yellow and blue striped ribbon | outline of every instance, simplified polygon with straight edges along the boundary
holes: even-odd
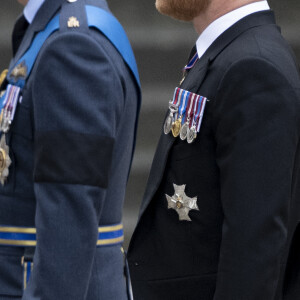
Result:
[[[35,247],[37,243],[36,238],[36,228],[18,227],[0,226],[0,245],[12,246],[29,247]],[[115,225],[103,226],[99,227],[98,232],[98,236],[97,247],[105,246],[109,246],[113,245],[120,244],[124,241],[124,233],[122,224],[117,224]]]
[[[99,233],[98,237],[97,246],[107,246],[117,244],[123,243],[124,239],[123,224],[117,224],[117,225],[109,226],[105,226],[99,227]]]

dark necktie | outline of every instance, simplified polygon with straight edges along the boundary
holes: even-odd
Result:
[[[29,25],[28,21],[26,19],[23,14],[17,19],[13,30],[12,41],[13,55],[14,57],[22,41],[27,29]]]

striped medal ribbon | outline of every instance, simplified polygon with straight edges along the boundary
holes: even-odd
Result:
[[[8,132],[14,118],[15,113],[17,105],[20,101],[21,97],[20,98],[21,88],[19,87],[14,85],[8,84],[6,90],[1,99],[2,104],[2,108],[0,116],[0,130],[3,134]]]
[[[172,132],[172,134],[175,138],[179,136],[181,140],[186,140],[189,144],[193,142],[196,138],[197,134],[200,130],[206,104],[207,98],[188,91],[177,87],[176,86],[173,98],[169,103],[169,113],[165,121],[164,126],[164,132],[166,135]]]
[[[195,104],[194,111],[194,115],[193,120],[191,126],[188,130],[187,137],[187,142],[190,144],[196,139],[197,135],[197,133],[199,133],[203,117],[205,107],[207,100],[208,99],[197,94],[197,98]]]
[[[175,121],[173,124],[172,129],[172,133],[174,137],[178,137],[180,133],[182,125],[182,121],[185,114],[187,104],[189,97],[190,92],[186,91],[187,90],[180,89],[179,107],[178,112],[175,117]]]
[[[193,109],[195,101],[197,95],[193,93],[190,93],[190,95],[187,107],[185,116],[183,120],[184,123],[181,129],[180,134],[180,138],[181,140],[185,140],[187,137],[188,130],[190,126],[190,121],[193,115]]]

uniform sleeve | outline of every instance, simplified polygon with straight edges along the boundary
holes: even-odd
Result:
[[[35,142],[34,157],[34,188],[36,199],[36,214],[37,244],[32,275],[22,300],[38,299],[43,300],[62,299],[66,300],[85,299],[91,274],[98,235],[98,226],[109,180],[109,175],[115,139],[124,99],[121,81],[112,62],[101,46],[90,37],[79,33],[58,34],[41,53],[33,83],[33,101]]]
[[[217,284],[214,300],[241,300],[274,299],[279,276],[280,262],[287,235],[288,208],[291,198],[292,181],[294,161],[299,135],[299,106],[298,99],[293,89],[285,78],[273,65],[261,59],[250,58],[238,62],[231,66],[224,76],[218,91],[215,107],[216,112],[214,117],[217,148],[217,162],[220,172],[221,199],[224,215],[220,256],[217,278]]]

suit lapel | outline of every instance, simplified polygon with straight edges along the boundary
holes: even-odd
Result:
[[[10,66],[11,68],[15,65],[28,49],[31,45],[32,41],[36,34],[44,29],[48,23],[57,12],[61,5],[63,1],[64,0],[46,0],[42,6],[37,13],[33,21],[28,28],[21,44],[15,56],[12,60]]]
[[[268,24],[271,25],[276,25],[273,12],[269,11],[265,11],[263,12],[255,13],[241,20],[226,31],[211,45],[202,58],[198,61],[194,67],[189,73],[182,85],[181,88],[192,92],[197,93],[204,80],[210,64],[231,42],[248,29]],[[140,212],[140,219],[157,190],[164,174],[169,152],[176,139],[170,134],[166,135],[163,133],[160,138],[155,156],[153,162]]]

